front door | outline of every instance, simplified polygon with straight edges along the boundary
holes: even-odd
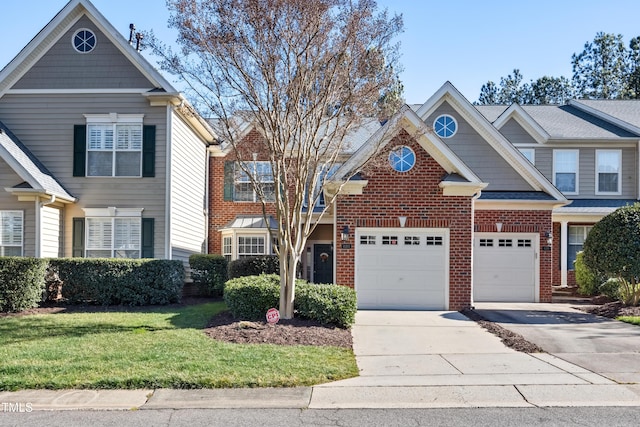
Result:
[[[313,281],[315,283],[333,283],[333,244],[314,244],[313,248],[314,254],[314,263],[313,270],[314,268]]]

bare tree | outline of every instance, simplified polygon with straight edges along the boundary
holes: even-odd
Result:
[[[217,118],[222,138],[234,148],[239,165],[250,180],[263,205],[263,213],[274,203],[278,225],[277,235],[281,274],[280,312],[284,319],[293,317],[296,269],[301,259],[307,240],[321,217],[326,214],[336,196],[331,195],[320,212],[314,210],[326,181],[348,147],[350,133],[366,123],[387,117],[401,102],[402,85],[397,81],[399,45],[392,40],[402,29],[402,17],[377,10],[376,2],[371,0],[167,0],[172,16],[169,24],[179,31],[180,53],[176,54],[153,38],[151,44],[164,69],[181,77],[189,85],[201,113]],[[258,178],[250,169],[251,159],[238,141],[239,129],[248,123],[256,128],[264,138],[274,184],[271,188],[275,195],[266,193]]]

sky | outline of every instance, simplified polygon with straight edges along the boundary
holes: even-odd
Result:
[[[403,70],[400,77],[404,85],[407,104],[422,104],[448,80],[470,101],[477,101],[482,85],[490,80],[497,83],[516,68],[520,70],[526,82],[545,76],[572,78],[571,55],[583,51],[585,43],[593,41],[597,32],[621,34],[626,45],[632,37],[640,36],[640,1],[633,0],[378,0],[378,5],[404,17],[404,32],[397,38],[401,45],[401,63]],[[9,63],[20,51],[66,4],[67,0],[2,0],[0,35],[0,69]],[[128,39],[129,24],[133,22],[138,30],[153,30],[158,38],[167,43],[173,42],[176,37],[175,31],[168,28],[169,13],[163,0],[91,0],[98,10]],[[145,54],[154,65],[156,59]]]

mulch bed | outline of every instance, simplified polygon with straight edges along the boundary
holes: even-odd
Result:
[[[352,348],[352,338],[351,331],[330,325],[323,325],[316,321],[298,318],[286,320],[282,319],[276,324],[270,324],[265,321],[243,321],[233,318],[230,312],[226,311],[213,317],[204,331],[211,338],[227,342],[238,343],[287,345],[332,346],[348,348]]]
[[[640,316],[640,307],[626,306],[620,302],[611,302],[600,305],[579,306],[574,308],[593,314],[614,319],[620,316]]]

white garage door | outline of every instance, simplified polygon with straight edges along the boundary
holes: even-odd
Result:
[[[440,229],[358,229],[356,235],[356,270],[355,274],[358,309],[407,309],[411,310],[426,309],[445,310],[448,304],[448,288],[447,284],[448,272],[448,231]]]
[[[538,293],[536,258],[538,243],[538,235],[522,233],[476,233],[474,244],[474,266],[473,270],[474,302],[536,302]]]

